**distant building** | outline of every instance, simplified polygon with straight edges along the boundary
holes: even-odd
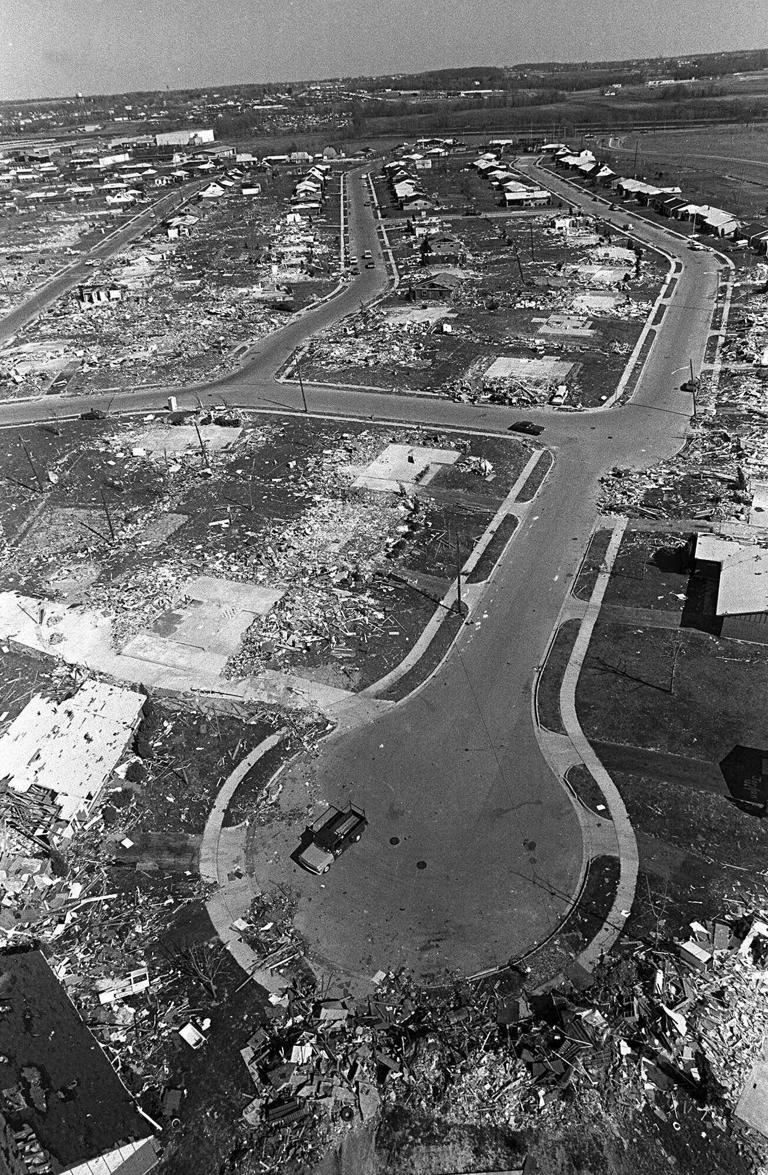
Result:
[[[201,129],[191,129],[159,133],[155,135],[155,146],[193,146],[214,142],[214,130],[209,128]]]

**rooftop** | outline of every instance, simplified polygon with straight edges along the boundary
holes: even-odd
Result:
[[[0,956],[0,994],[3,1010],[0,1021],[0,1109],[14,1128],[28,1122],[41,1144],[64,1169],[96,1158],[134,1141],[151,1137],[153,1132],[140,1113],[39,951]]]

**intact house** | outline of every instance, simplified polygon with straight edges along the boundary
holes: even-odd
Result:
[[[751,537],[742,538],[706,533],[698,533],[695,544],[695,558],[697,570],[717,580],[715,612],[722,625],[721,636],[768,645],[768,549],[757,545]]]

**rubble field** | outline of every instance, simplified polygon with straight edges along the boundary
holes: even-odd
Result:
[[[3,279],[0,288],[0,316],[9,313],[26,299],[32,290],[46,282],[62,268],[99,243],[105,235],[118,229],[140,210],[135,207],[122,210],[104,208],[103,197],[95,194],[89,199],[49,205],[33,201],[20,195],[13,200],[6,199],[2,204],[3,243],[2,262]]]
[[[0,931],[9,946],[39,945],[124,1082],[162,1127],[162,1175],[329,1171],[373,1175],[396,1169],[418,1175],[448,1170],[605,1171],[608,1175],[651,1174],[662,1164],[692,1162],[713,1175],[754,1174],[768,1157],[761,1110],[748,1093],[760,1079],[765,1019],[762,994],[768,960],[768,931],[760,905],[727,893],[716,907],[703,901],[692,916],[677,908],[671,918],[656,885],[647,892],[656,918],[617,946],[593,978],[576,968],[552,990],[537,989],[535,962],[430,989],[416,985],[406,972],[374,974],[369,996],[355,1001],[315,988],[303,959],[303,943],[293,928],[291,894],[256,897],[239,931],[265,967],[286,983],[281,993],[269,995],[240,971],[210,933],[195,854],[211,799],[235,763],[285,719],[273,712],[225,717],[198,705],[179,707],[147,698],[138,729],[113,769],[97,808],[69,841],[51,843],[31,833],[17,809],[9,821],[10,789],[4,795]],[[34,694],[65,702],[86,684],[78,672],[0,648],[0,739]],[[268,773],[248,782],[250,819],[269,821]],[[320,728],[295,724],[283,752],[311,748]]]
[[[267,1001],[252,983],[244,989],[242,973],[216,938],[205,909],[206,889],[198,875],[198,851],[204,825],[219,788],[236,763],[286,720],[268,711],[225,717],[195,702],[184,708],[140,697],[145,709],[132,741],[120,757],[87,821],[68,838],[58,837],[32,792],[16,793],[4,779],[0,796],[3,814],[0,860],[0,938],[7,951],[39,946],[121,1079],[163,1128],[164,1170],[212,1171],[218,1164],[218,1148],[230,1149],[233,1092],[238,1088],[240,1059],[230,1043]],[[36,660],[2,646],[0,650],[0,740],[35,696],[65,705],[87,681],[79,671],[45,660]],[[205,1055],[192,1051],[178,1031],[194,1020],[206,1035]],[[313,727],[295,722],[282,747],[287,755],[313,737]],[[183,1140],[191,1139],[196,1166],[173,1166],[173,1153]]]
[[[737,523],[748,519],[753,498],[752,483],[768,479],[768,448],[765,441],[766,397],[768,390],[768,266],[735,249],[730,250],[736,273],[719,370],[711,368],[715,355],[714,344],[708,347],[707,362],[695,381],[696,403],[685,448],[676,457],[644,471],[616,467],[604,476],[599,503],[603,512],[657,520],[669,519]],[[721,286],[720,305],[725,293]]]
[[[446,221],[431,216],[388,231],[400,277],[399,288],[373,307],[364,307],[315,337],[301,350],[301,375],[318,382],[350,384],[407,393],[434,393],[474,402],[492,401],[537,407],[548,402],[566,409],[599,405],[614,392],[661,286],[667,264],[654,253],[637,253],[624,238],[613,236],[592,218],[547,213],[530,216]]]
[[[150,667],[163,663],[178,669],[190,686],[215,679],[216,692],[231,692],[238,681],[295,676],[320,695],[360,690],[388,672],[405,656],[455,577],[458,557],[464,562],[528,460],[531,449],[515,439],[448,436],[424,431],[259,416],[246,420],[223,409],[213,416],[155,414],[134,422],[84,421],[5,432],[0,442],[5,490],[0,514],[3,548],[0,602],[5,632],[51,655],[77,661],[79,647],[92,649],[91,668],[130,680],[151,681]],[[40,607],[46,612],[42,630],[28,623]]]
[[[5,398],[28,397],[51,393],[79,394],[157,384],[170,386],[209,379],[234,369],[248,345],[281,325],[287,315],[326,295],[338,282],[338,177],[328,184],[327,213],[311,217],[292,211],[286,195],[291,181],[273,179],[266,195],[252,199],[229,189],[217,200],[198,199],[185,206],[185,211],[126,247],[112,259],[93,265],[89,284],[64,295],[42,317],[24,327],[0,349],[0,387]]]

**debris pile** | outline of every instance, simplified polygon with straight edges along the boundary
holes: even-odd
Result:
[[[644,471],[615,467],[601,478],[600,509],[632,517],[667,518],[689,518],[695,520],[739,519],[748,517],[751,500],[748,485],[750,477],[765,477],[768,465],[758,459],[749,434],[741,435],[723,428],[720,418],[706,417],[695,420],[689,439],[680,455]],[[763,445],[763,438],[755,438]]]
[[[336,370],[351,366],[370,368],[382,368],[395,365],[407,367],[432,365],[432,358],[425,355],[425,344],[433,329],[429,321],[394,319],[379,309],[369,309],[347,317],[312,339],[301,361],[305,370],[314,367]]]
[[[243,1113],[244,1120],[264,1146],[265,1170],[278,1170],[278,1162],[315,1160],[336,1134],[396,1107],[407,1106],[410,1113],[443,1123],[474,1122],[525,1130],[564,1101],[597,1097],[652,1110],[655,1117],[680,1129],[696,1126],[703,1112],[716,1127],[728,1128],[768,1028],[768,1013],[762,1008],[768,958],[768,924],[737,911],[706,924],[692,923],[690,941],[645,944],[602,968],[597,980],[586,976],[556,990],[529,991],[524,967],[512,967],[473,982],[460,980],[427,990],[418,987],[405,973],[378,973],[371,979],[376,993],[362,1000],[324,998],[299,981],[270,999],[269,1015],[249,1036],[241,1054],[256,1088]]]
[[[0,382],[15,395],[28,396],[50,391],[86,392],[153,382],[170,386],[230,370],[248,345],[281,325],[280,311],[290,310],[330,288],[338,271],[338,256],[330,233],[314,226],[297,212],[276,214],[276,203],[245,203],[232,190],[213,207],[197,205],[198,217],[185,217],[195,225],[185,234],[168,241],[166,227],[158,228],[156,236],[129,244],[112,260],[101,260],[92,272],[88,286],[59,300],[44,317],[23,328],[0,352]],[[303,292],[299,300],[293,287],[298,282]]]

